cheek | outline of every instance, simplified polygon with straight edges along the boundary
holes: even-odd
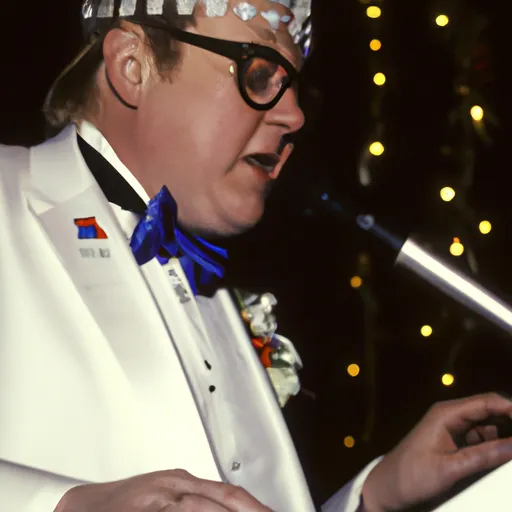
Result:
[[[209,175],[213,172],[218,175],[228,172],[240,157],[260,126],[263,115],[251,109],[242,100],[237,89],[230,81],[221,86],[221,84],[198,88],[196,81],[193,89],[177,82],[171,85],[162,85],[145,105],[144,121],[141,135],[149,147],[148,151],[155,160],[166,158],[188,172],[196,175],[204,173]]]
[[[193,131],[193,143],[198,155],[203,155],[207,158],[224,162],[226,169],[234,164],[239,158],[257,131],[262,119],[262,115],[247,106],[241,97],[234,80],[230,78],[214,84],[208,89],[194,97],[192,108],[186,112],[189,125]]]
[[[148,98],[139,113],[138,134],[141,169],[146,169],[151,177],[152,196],[165,184],[178,202],[181,222],[193,228],[198,227],[215,232],[242,231],[258,221],[263,211],[264,186],[252,179],[250,172],[240,160],[250,147],[255,147],[254,140],[262,122],[264,114],[253,110],[242,100],[236,87],[206,87],[204,83],[199,89],[196,82],[189,84],[177,78],[176,83],[163,85]]]

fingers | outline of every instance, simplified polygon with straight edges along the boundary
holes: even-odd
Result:
[[[469,445],[473,445],[478,444],[482,442],[498,439],[498,428],[493,425],[488,425],[486,426],[478,426],[471,429],[467,432],[466,437],[466,443]]]
[[[473,423],[485,420],[490,416],[500,416],[505,415],[512,418],[512,401],[497,394],[490,393],[442,403],[433,407],[432,414],[440,416],[447,429],[452,433],[458,433],[469,429]]]
[[[242,488],[223,483],[212,481],[199,479],[182,470],[161,473],[159,479],[159,484],[168,490],[175,496],[184,496],[184,499],[188,500],[193,499],[185,496],[196,496],[208,499],[218,505],[220,505],[230,512],[270,512],[270,509],[264,506]]]
[[[447,456],[443,469],[447,474],[444,475],[451,481],[457,481],[483,471],[492,469],[499,466],[512,459],[512,439],[501,439],[482,443],[477,445],[464,448],[453,454]]]
[[[231,510],[209,499],[199,496],[190,494],[182,496],[178,503],[171,504],[160,510],[159,512],[231,512]]]

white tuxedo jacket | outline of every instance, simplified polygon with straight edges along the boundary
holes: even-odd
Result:
[[[297,455],[269,381],[245,332],[240,316],[226,290],[220,290],[213,299],[200,298],[183,305],[174,290],[167,269],[154,260],[139,268],[126,241],[138,220],[109,204],[78,151],[76,129],[71,126],[54,139],[34,148],[0,147],[0,511],[51,512],[65,492],[76,484],[111,481],[158,470],[182,468],[201,478],[226,481],[243,487],[276,512],[312,512],[314,508]],[[373,463],[331,500],[324,510],[355,512],[359,506],[360,489]],[[79,240],[75,219],[94,217],[109,238],[94,240]]]

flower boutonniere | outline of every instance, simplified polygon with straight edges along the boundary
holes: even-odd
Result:
[[[303,366],[299,355],[291,341],[276,333],[278,327],[274,311],[277,301],[274,295],[267,293],[261,295],[249,293],[241,290],[236,290],[235,293],[241,309],[241,313],[261,362],[266,370],[272,384],[281,407],[285,406],[291,396],[297,395],[301,389],[298,373]]]

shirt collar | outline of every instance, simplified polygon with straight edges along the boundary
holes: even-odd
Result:
[[[77,127],[78,134],[94,149],[117,171],[144,202],[147,206],[151,198],[137,179],[125,165],[121,161],[110,144],[100,131],[92,124],[87,121],[81,121]]]

